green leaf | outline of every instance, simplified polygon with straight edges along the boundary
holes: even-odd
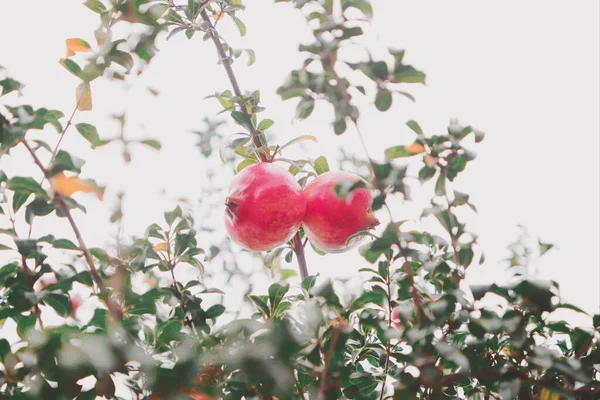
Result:
[[[405,124],[419,136],[424,136],[424,132],[423,132],[421,127],[420,126],[417,122],[413,120],[410,120]]]
[[[473,259],[474,254],[472,249],[470,248],[462,248],[458,253],[458,257],[460,265],[467,267],[470,265]]]
[[[213,319],[218,317],[223,314],[225,310],[224,306],[220,304],[217,304],[210,307],[210,308],[206,310],[206,314],[205,315],[207,319]]]
[[[250,133],[254,131],[254,126],[249,116],[239,111],[233,111],[231,114],[232,118],[240,125],[247,129]]]
[[[1,340],[0,338],[0,361],[3,361],[8,354],[11,353],[11,347],[9,343],[6,339],[2,338]]]
[[[76,129],[81,135],[85,139],[92,145],[92,148],[95,148],[100,142],[99,134],[98,133],[97,128],[93,125],[86,123],[80,123],[76,125]]]
[[[248,55],[248,61],[247,66],[251,66],[252,65],[256,62],[256,55],[254,50],[250,49],[244,49],[244,50]]]
[[[324,156],[319,156],[318,158],[314,160],[313,165],[313,167],[318,176],[324,173],[329,171],[329,168],[327,160]]]
[[[257,129],[260,131],[265,131],[274,125],[274,121],[270,119],[263,119],[258,125]]]
[[[333,123],[334,129],[334,133],[337,135],[339,135],[345,132],[347,128],[347,124],[344,118],[339,120],[337,120]]]
[[[445,174],[440,174],[436,182],[435,187],[435,195],[440,196],[444,196],[446,193],[446,179],[444,175]]]
[[[36,194],[46,199],[48,198],[46,191],[33,179],[29,177],[13,177],[7,181],[7,188],[16,192],[29,195],[30,194]]]
[[[156,150],[160,150],[161,148],[162,147],[160,142],[156,140],[152,139],[147,139],[145,140],[141,140],[139,143],[143,144]]]
[[[0,96],[4,96],[13,91],[17,91],[21,89],[23,86],[20,82],[11,78],[6,78],[0,81],[0,86],[2,89],[2,91],[0,91]]]
[[[312,113],[314,109],[315,105],[315,102],[313,98],[309,97],[306,97],[301,100],[296,109],[296,117],[299,119],[305,119],[309,117]]]
[[[268,288],[269,296],[269,300],[272,310],[275,310],[289,289],[289,284],[282,285],[278,283],[274,283]]]
[[[59,62],[62,66],[74,75],[79,78],[81,78],[82,70],[80,66],[74,61],[70,59],[66,58],[62,58]]]
[[[418,175],[421,182],[425,182],[434,177],[436,173],[436,169],[435,168],[431,168],[427,166],[423,166],[425,167],[421,168]]]
[[[15,192],[13,196],[13,200],[12,204],[15,214],[28,199],[31,195],[31,193],[29,193]]]
[[[234,15],[231,15],[231,16],[235,23],[242,37],[246,35],[247,30],[245,24],[238,18]]]
[[[53,161],[52,166],[49,171],[51,176],[53,176],[60,172],[67,171],[71,171],[77,173],[81,173],[81,167],[84,165],[85,161],[79,158],[72,156],[67,152],[63,150],[59,150],[55,157]]]
[[[425,84],[426,74],[422,72],[417,70],[413,66],[401,64],[396,66],[393,77],[395,83],[420,83]]]
[[[176,339],[179,335],[181,331],[182,327],[182,323],[177,320],[171,319],[161,326],[159,328],[157,331],[157,339],[158,343],[163,344],[167,344],[172,341]]]
[[[164,215],[165,220],[170,227],[179,216],[181,219],[182,215],[182,211],[180,207],[176,205],[175,209],[169,212],[165,212]]]
[[[384,292],[378,291],[369,291],[362,294],[351,303],[348,309],[350,313],[364,307],[368,304],[375,304],[382,307],[384,303]]]
[[[376,96],[375,103],[376,108],[380,111],[384,112],[390,109],[391,106],[393,101],[392,93],[387,89],[383,89],[379,90]]]
[[[546,243],[541,242],[543,241],[538,240],[540,255],[540,256],[545,254],[547,252],[554,247],[554,244]]]
[[[54,241],[53,246],[55,248],[71,250],[79,250],[79,247],[76,245],[71,241],[67,239],[58,239]]]
[[[99,14],[104,11],[106,10],[106,8],[103,3],[99,0],[85,0],[84,5],[94,12],[99,13]]]
[[[72,306],[69,298],[66,294],[48,293],[44,298],[44,303],[50,307],[54,309],[57,314],[62,317],[68,317],[72,310]]]
[[[249,295],[249,299],[256,305],[259,310],[266,318],[270,318],[270,311],[267,303],[268,299],[268,297],[267,296],[263,296]]]

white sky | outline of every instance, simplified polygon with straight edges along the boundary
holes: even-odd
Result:
[[[407,49],[406,61],[427,73],[427,86],[406,86],[417,98],[416,104],[396,97],[392,111],[384,114],[371,108],[363,113],[361,125],[371,153],[377,159],[389,145],[408,143],[414,138],[404,124],[409,118],[418,120],[427,133],[443,132],[450,118],[458,117],[463,124],[470,124],[488,133],[484,143],[473,147],[480,155],[456,183],[457,190],[470,193],[480,212],[471,224],[486,252],[486,264],[468,271],[471,282],[488,282],[501,277],[506,245],[517,237],[519,223],[527,226],[531,235],[559,246],[540,261],[540,276],[560,282],[564,298],[591,312],[597,312],[600,304],[599,235],[599,2],[519,1],[488,2],[472,1],[374,1],[376,15],[370,43],[375,55],[387,46]],[[216,55],[211,43],[202,41],[199,35],[190,41],[180,34],[168,42],[160,41],[161,51],[148,71],[126,93],[116,85],[93,82],[94,111],[76,115],[75,122],[94,122],[103,137],[116,135],[116,126],[106,115],[129,108],[129,137],[154,137],[165,145],[161,154],[141,148],[133,153],[133,162],[125,167],[115,146],[92,152],[72,128],[63,146],[89,160],[83,175],[110,184],[104,204],[87,195],[78,195],[91,212],[76,216],[88,244],[100,246],[107,242],[109,207],[118,188],[127,188],[125,225],[128,232],[140,234],[147,225],[160,219],[178,196],[198,197],[203,179],[203,162],[189,131],[200,127],[202,116],[214,116],[219,109],[214,99],[202,100],[206,95],[230,88],[223,70],[216,63]],[[305,122],[291,124],[296,101],[282,102],[274,93],[290,69],[299,67],[304,56],[297,51],[297,43],[311,39],[300,13],[288,4],[273,5],[270,1],[246,1],[248,9],[242,18],[248,27],[248,35],[240,39],[230,21],[221,21],[219,28],[235,47],[252,47],[257,53],[257,64],[246,68],[244,60],[233,65],[244,90],[260,89],[267,117],[277,121],[273,129],[280,143],[302,134],[316,134],[320,143],[298,147],[293,154],[335,158],[339,146],[363,156],[353,131],[336,138],[329,126],[331,114],[327,107],[321,107]],[[79,36],[92,43],[98,17],[76,1],[54,2],[31,0],[0,2],[0,62],[12,76],[27,84],[25,102],[71,112],[77,80],[57,63],[65,52],[64,39]],[[320,257],[308,251],[309,271],[331,276],[349,276],[362,266],[355,252]],[[19,157],[1,159],[0,168],[10,174],[34,171],[22,150]],[[397,205],[396,218],[418,218],[419,205]],[[69,238],[70,233],[64,221],[57,225],[35,226],[34,235],[60,230]],[[53,142],[58,136],[48,129],[39,135]],[[147,85],[160,90],[161,97],[148,96]],[[581,325],[587,320],[570,314],[567,318]],[[3,101],[9,104],[19,101],[13,97]]]

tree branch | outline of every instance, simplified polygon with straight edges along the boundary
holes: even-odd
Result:
[[[333,355],[335,351],[339,337],[340,333],[340,327],[336,327],[333,332],[330,341],[330,347],[325,357],[323,370],[321,371],[320,378],[320,383],[319,392],[316,400],[326,400],[328,391],[328,387],[327,378],[330,366],[330,362]]]
[[[221,62],[226,72],[234,92],[237,97],[242,98],[242,92],[227,55],[210,19],[204,8],[200,13],[202,19],[208,26],[207,33],[215,45]],[[293,249],[299,264],[300,273],[302,280],[308,276],[308,273],[304,248],[301,244],[301,239],[298,232],[293,239],[294,245]],[[254,126],[250,134],[253,142],[257,149],[261,148],[262,144]],[[252,118],[245,104],[241,103],[240,108],[241,112],[249,118]],[[272,161],[267,158],[267,155],[260,151],[257,151],[261,162],[268,162]]]
[[[243,95],[236,77],[234,73],[227,55],[219,38],[215,33],[216,32],[212,23],[206,11],[207,10],[202,10],[200,14],[203,20],[208,26],[207,33],[214,43],[218,53],[221,63],[225,69],[228,77],[233,89],[234,93],[237,97],[242,98]],[[251,138],[255,146],[259,149],[263,146],[254,127],[252,127]],[[251,115],[248,111],[246,105],[242,103],[240,106],[241,112],[251,119]],[[261,162],[267,162],[268,160],[266,155],[259,151],[258,152]]]
[[[61,210],[66,217],[74,233],[79,244],[80,249],[83,253],[85,259],[89,267],[93,280],[102,292],[105,288],[104,283],[94,263],[91,253],[87,247],[67,205],[59,193],[55,195],[55,200]],[[31,155],[35,163],[40,169],[46,179],[50,182],[51,177],[48,169],[44,167],[40,160],[37,156],[35,152],[22,136],[20,140]],[[106,297],[106,303],[112,315],[116,320],[120,320],[122,316],[121,310],[117,303],[113,301],[110,297]]]

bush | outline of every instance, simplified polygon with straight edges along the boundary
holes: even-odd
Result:
[[[85,4],[100,20],[93,45],[79,38],[67,39],[67,56],[59,63],[81,81],[76,89],[75,109],[69,114],[53,109],[6,103],[0,121],[0,157],[11,156],[36,165],[37,175],[10,177],[0,170],[2,263],[0,270],[0,321],[7,335],[0,340],[0,399],[134,398],[139,399],[337,399],[492,398],[513,399],[598,398],[600,315],[593,316],[593,332],[547,317],[559,307],[584,312],[574,305],[558,301],[558,284],[522,273],[531,257],[524,246],[513,246],[509,264],[514,276],[510,284],[469,287],[464,280],[469,265],[484,261],[476,236],[459,217],[461,208],[477,211],[468,194],[451,189],[453,184],[476,157],[472,149],[485,138],[483,132],[452,120],[446,133],[426,134],[415,120],[405,123],[414,133],[414,141],[386,149],[383,160],[343,158],[344,164],[364,174],[374,192],[373,210],[390,221],[375,233],[363,230],[355,235],[365,237],[359,252],[368,267],[360,269],[365,281],[359,290],[309,274],[304,255],[306,241],[302,228],[290,242],[267,253],[262,259],[275,278],[266,293],[256,294],[249,286],[240,310],[227,310],[208,296],[238,296],[227,287],[212,288],[197,279],[177,280],[174,271],[186,265],[204,273],[245,280],[249,272],[239,261],[240,252],[226,240],[198,241],[198,231],[213,229],[195,221],[185,206],[164,213],[164,220],[149,225],[144,236],[130,240],[120,237],[113,248],[86,247],[75,217],[87,209],[71,196],[78,191],[103,195],[103,186],[84,177],[83,161],[60,146],[63,137],[74,129],[94,148],[122,144],[125,160],[130,159],[129,146],[142,145],[161,150],[158,140],[106,139],[92,123],[73,123],[74,115],[92,109],[92,86],[98,78],[122,82],[142,73],[156,55],[156,43],[164,37],[200,35],[213,46],[233,88],[218,91],[214,96],[242,133],[225,138],[220,122],[206,119],[206,129],[196,132],[202,157],[224,163],[216,167],[242,169],[254,163],[276,161],[288,168],[302,186],[330,169],[326,158],[286,159],[287,147],[315,137],[301,136],[281,145],[270,144],[272,120],[259,117],[263,109],[258,91],[242,92],[231,66],[242,57],[253,64],[255,52],[232,48],[215,28],[221,17],[232,19],[242,36],[247,32],[240,13],[245,7],[240,0],[190,1],[182,6],[171,1],[85,0]],[[297,118],[307,119],[318,105],[332,111],[335,135],[361,133],[356,98],[365,97],[381,112],[388,111],[397,95],[414,99],[406,87],[425,82],[426,74],[404,61],[404,50],[389,50],[389,62],[370,58],[355,64],[338,59],[338,50],[364,35],[373,12],[369,0],[298,0],[293,4],[305,15],[315,40],[299,49],[307,57],[277,91],[284,101],[297,98]],[[431,204],[421,216],[439,222],[439,233],[412,229],[410,222],[393,220],[389,199],[398,197],[410,202],[410,187],[431,188]],[[53,226],[58,219],[66,220],[73,232],[69,239],[57,233],[33,238],[31,225]],[[1,95],[12,101],[24,85],[0,70]],[[223,192],[210,180],[205,198],[209,213],[221,208]],[[86,318],[81,317],[79,289],[85,287],[90,294]],[[32,131],[49,129],[59,133],[53,146]],[[365,185],[337,186],[339,196],[348,196]],[[340,76],[344,70],[350,76],[363,75],[364,87]],[[118,206],[110,220],[119,225],[123,213]],[[541,256],[553,246],[541,242],[536,252]],[[300,273],[280,266],[297,261]],[[19,220],[29,225],[29,233],[17,229]]]

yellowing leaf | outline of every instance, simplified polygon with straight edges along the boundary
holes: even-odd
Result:
[[[424,146],[416,142],[411,145],[406,147],[406,149],[407,151],[412,153],[417,154],[424,152],[425,150]]]
[[[159,243],[152,247],[155,252],[161,251],[165,251],[168,249],[168,245],[166,242],[162,242],[160,243]]]
[[[425,151],[424,146],[416,142],[411,145],[407,146],[394,146],[387,149],[384,152],[386,159],[394,159],[399,158],[410,157],[421,153]]]
[[[53,191],[62,195],[68,197],[77,192],[90,193],[96,193],[98,198],[101,199],[102,195],[98,188],[93,185],[83,182],[77,176],[66,177],[62,171],[51,178],[51,183]]]
[[[216,12],[212,14],[212,18],[215,20],[219,20],[223,19],[225,14],[222,12]]]
[[[78,38],[70,38],[66,40],[66,46],[67,50],[66,55],[68,57],[74,56],[76,52],[86,52],[90,51],[91,47],[88,42]]]
[[[290,146],[298,143],[304,141],[309,140],[314,142],[318,142],[317,138],[315,136],[309,135],[302,135],[291,140],[280,147],[280,151]]]
[[[92,98],[91,87],[88,82],[82,82],[76,89],[76,95],[77,109],[80,111],[86,111],[92,109]]]
[[[432,156],[429,154],[428,154],[424,156],[424,162],[427,166],[427,167],[431,168],[436,164],[438,160],[437,158]]]

